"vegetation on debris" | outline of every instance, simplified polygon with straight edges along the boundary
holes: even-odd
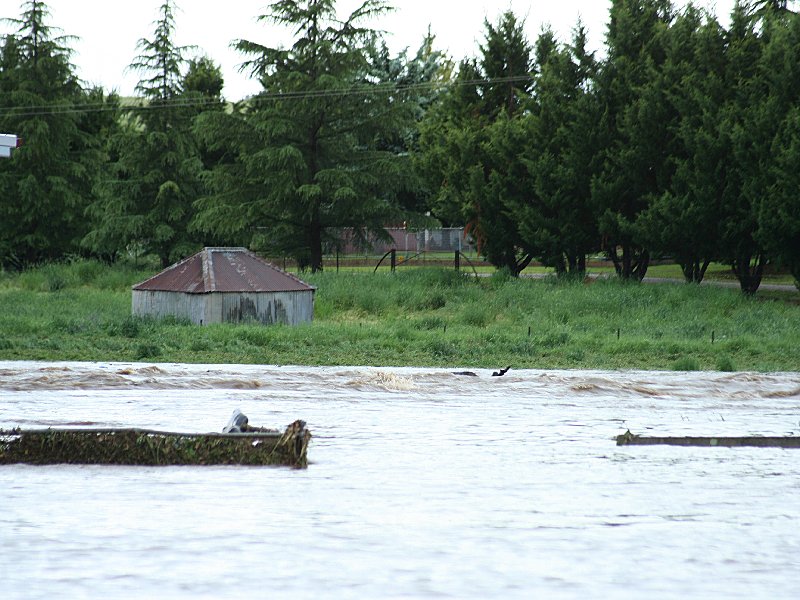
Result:
[[[0,464],[22,463],[37,464],[72,464],[163,465],[283,465],[297,467],[307,467],[307,449],[311,434],[297,422],[287,427],[284,433],[216,434],[199,434],[173,433],[136,429],[94,430],[86,429],[0,430]]]

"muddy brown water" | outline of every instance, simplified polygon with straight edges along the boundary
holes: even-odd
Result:
[[[0,576],[4,598],[102,597],[239,598],[247,590],[297,598],[534,598],[687,598],[796,598],[800,558],[800,451],[769,448],[616,447],[614,437],[625,430],[652,435],[800,435],[800,374],[630,372],[513,370],[502,377],[491,377],[492,370],[474,370],[476,377],[453,375],[458,369],[340,367],[321,368],[236,365],[0,362],[0,427],[131,427],[202,432],[220,430],[237,407],[255,424],[280,428],[300,417],[312,432],[308,469],[223,467],[0,466]]]

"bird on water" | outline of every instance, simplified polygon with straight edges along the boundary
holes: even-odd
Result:
[[[459,371],[457,372],[453,372],[454,375],[467,376],[472,376],[474,377],[478,375],[474,372],[470,371]],[[492,376],[502,376],[512,367],[508,366],[492,373]]]

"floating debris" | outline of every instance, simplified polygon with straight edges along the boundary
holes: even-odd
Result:
[[[157,466],[168,465],[280,465],[302,468],[307,467],[307,450],[311,437],[304,421],[298,419],[282,432],[275,430],[263,430],[238,433],[182,433],[133,428],[105,429],[80,429],[0,430],[0,464],[24,463],[41,465],[48,464],[88,464]]]
[[[627,445],[663,445],[709,447],[765,447],[800,448],[800,436],[775,437],[765,436],[688,436],[646,437],[633,434],[629,430],[623,434],[616,436],[616,442],[618,446]]]

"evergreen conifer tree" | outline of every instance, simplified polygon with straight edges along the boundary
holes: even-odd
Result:
[[[129,118],[123,130],[112,140],[111,151],[113,162],[109,178],[99,187],[100,197],[89,209],[94,228],[84,239],[85,245],[97,252],[115,254],[123,251],[156,255],[164,267],[198,249],[203,243],[188,230],[193,214],[192,204],[201,194],[202,186],[200,178],[202,162],[191,128],[198,104],[192,105],[193,96],[184,94],[183,73],[187,60],[183,57],[190,48],[174,45],[175,5],[172,0],[166,0],[161,6],[152,39],[141,38],[138,46],[140,53],[129,67],[143,75],[136,88],[141,98],[139,104],[129,109]]]
[[[676,18],[665,37],[665,60],[660,72],[656,74],[656,83],[661,89],[671,117],[669,128],[673,133],[667,159],[675,167],[668,188],[653,199],[637,221],[647,246],[662,255],[671,257],[680,265],[687,282],[701,282],[711,261],[720,258],[721,216],[724,210],[723,198],[731,164],[730,141],[720,130],[721,114],[729,92],[724,78],[726,44],[725,33],[717,21],[690,6]]]
[[[507,206],[508,165],[502,151],[510,146],[510,138],[519,139],[520,129],[508,122],[521,112],[532,88],[532,49],[524,34],[524,24],[510,11],[505,11],[495,26],[485,21],[485,39],[480,60],[463,60],[449,92],[421,124],[421,151],[420,164],[425,164],[431,181],[438,177],[439,191],[434,202],[435,214],[447,222],[466,225],[465,230],[475,239],[479,251],[495,266],[506,269],[516,277],[536,255],[520,235],[516,219]],[[501,145],[492,146],[498,137],[506,141]]]
[[[608,54],[599,81],[599,90],[606,114],[605,122],[608,127],[607,146],[603,151],[604,163],[593,185],[593,196],[601,214],[599,225],[606,251],[614,263],[618,275],[625,279],[642,280],[649,265],[650,252],[642,243],[642,238],[636,221],[652,199],[661,195],[668,186],[671,167],[666,152],[671,142],[667,128],[670,116],[663,113],[667,106],[653,77],[664,63],[664,34],[672,19],[672,6],[669,0],[613,0],[606,40]]]
[[[211,148],[227,152],[231,158],[207,173],[212,193],[198,202],[197,228],[210,232],[239,237],[256,249],[295,257],[302,268],[321,270],[324,249],[339,245],[346,231],[358,241],[384,234],[385,224],[405,220],[394,193],[407,175],[408,159],[389,147],[380,147],[379,140],[388,140],[414,122],[415,97],[395,82],[377,83],[370,58],[376,34],[365,23],[387,12],[388,6],[381,0],[366,0],[342,21],[338,19],[334,0],[280,0],[258,19],[289,27],[296,35],[290,48],[273,47],[242,39],[235,46],[250,58],[244,66],[264,87],[264,91],[241,105],[235,114],[214,114],[201,119],[199,130]]]
[[[518,153],[526,168],[527,200],[514,209],[523,239],[537,250],[537,256],[542,263],[555,268],[557,273],[571,273],[580,275],[586,270],[586,255],[598,248],[599,238],[591,195],[592,176],[598,167],[597,153],[600,116],[594,90],[598,65],[587,49],[587,32],[579,21],[574,31],[571,45],[561,47],[547,30],[537,40],[537,76],[529,114],[523,117],[528,133],[520,144]]]
[[[0,132],[17,134],[25,141],[10,159],[0,160],[0,266],[19,268],[42,261],[57,259],[80,251],[79,241],[86,231],[84,213],[104,160],[103,139],[114,126],[115,98],[106,96],[101,89],[84,89],[70,61],[72,37],[55,34],[57,30],[48,24],[49,10],[45,2],[37,0],[23,2],[21,18],[9,20],[18,30],[6,36],[0,51]]]

